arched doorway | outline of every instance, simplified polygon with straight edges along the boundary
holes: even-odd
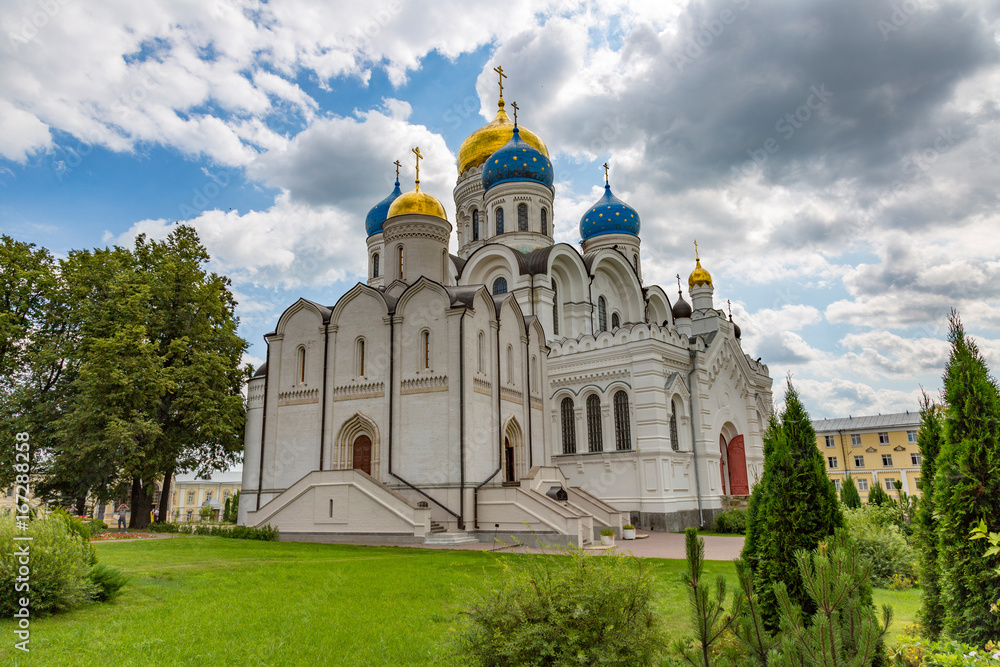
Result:
[[[372,442],[370,437],[366,434],[361,434],[354,440],[352,448],[352,468],[358,470],[362,471],[371,476],[372,470],[371,464],[372,460]]]
[[[729,442],[728,447],[729,480],[730,492],[733,495],[750,495],[746,465],[744,439],[743,435],[737,435]]]
[[[515,457],[514,448],[510,442],[509,437],[504,437],[504,455],[505,481],[509,483],[516,483],[515,468]]]
[[[503,480],[505,484],[514,484],[518,483],[520,476],[525,471],[525,455],[523,438],[519,425],[515,419],[511,419],[504,432],[504,436],[502,456]]]

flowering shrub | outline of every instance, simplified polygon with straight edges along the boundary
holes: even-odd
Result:
[[[932,642],[922,638],[907,636],[902,639],[898,648],[894,651],[893,656],[900,667],[952,667],[981,666],[1000,667],[1000,647],[991,643],[986,649],[973,647],[953,641]]]

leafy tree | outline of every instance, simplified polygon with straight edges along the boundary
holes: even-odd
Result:
[[[1000,582],[992,575],[991,568],[978,545],[968,539],[969,531],[982,521],[989,532],[1000,530],[1000,394],[974,341],[968,338],[958,315],[953,312],[950,318],[949,339],[952,347],[944,378],[944,395],[946,406],[943,441],[936,463],[933,486],[941,596],[944,613],[944,631],[950,638],[977,645],[1000,636],[1000,616],[990,613],[990,606],[1000,595]]]
[[[891,498],[882,487],[880,483],[874,483],[870,490],[867,504],[881,506],[890,504],[893,502]]]
[[[31,432],[33,440],[40,434],[25,413],[33,403],[25,390],[30,377],[31,351],[38,334],[38,322],[52,297],[56,284],[55,262],[47,250],[1,235],[0,240],[0,431],[6,434],[23,431]],[[0,451],[0,485],[9,485],[13,480],[14,447],[2,447]]]
[[[802,607],[809,617],[816,611],[815,603],[807,594],[797,565],[796,552],[803,549],[809,552],[844,523],[834,484],[825,473],[825,460],[815,445],[816,437],[809,417],[789,378],[787,382],[784,413],[772,417],[764,437],[765,460],[762,478],[751,496],[748,514],[747,538],[742,556],[752,569],[763,615],[769,629],[776,629],[778,622],[778,605],[774,590],[775,583],[786,582],[791,601]]]
[[[861,507],[861,499],[855,483],[851,475],[848,474],[842,484],[840,494],[841,502],[848,508],[857,508]]]
[[[940,408],[932,402],[924,391],[921,402],[921,425],[918,436],[918,445],[921,456],[921,475],[920,484],[922,495],[914,521],[916,541],[919,548],[920,579],[923,599],[920,615],[923,630],[931,639],[937,639],[943,627],[944,612],[941,600],[939,558],[937,546],[937,520],[934,515],[934,479],[936,468],[936,461],[942,445],[942,421]]]

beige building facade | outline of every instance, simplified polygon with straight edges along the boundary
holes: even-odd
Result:
[[[921,420],[919,411],[883,415],[827,419],[812,422],[817,435],[817,446],[825,458],[827,473],[839,490],[846,475],[850,474],[854,480],[862,500],[866,502],[872,486],[878,484],[893,498],[898,498],[895,482],[901,482],[903,491],[910,495],[920,496],[921,457],[917,441]]]

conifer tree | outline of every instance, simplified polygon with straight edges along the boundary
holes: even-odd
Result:
[[[936,640],[942,630],[943,614],[940,592],[940,576],[936,538],[936,520],[934,516],[934,479],[937,458],[942,444],[942,427],[939,407],[932,403],[925,391],[921,401],[921,426],[918,437],[918,446],[922,457],[920,486],[922,494],[915,519],[915,532],[920,551],[920,578],[923,600],[920,614],[921,624],[926,635]]]
[[[857,508],[861,507],[861,499],[853,478],[848,473],[842,485],[840,495],[842,503],[849,508]]]
[[[867,504],[880,506],[892,503],[892,499],[891,498],[882,487],[880,483],[874,483],[870,490]]]
[[[946,636],[971,644],[981,645],[1000,636],[1000,615],[991,613],[990,606],[1000,594],[1000,583],[991,574],[991,567],[978,543],[969,540],[969,532],[983,520],[989,532],[1000,530],[1000,393],[974,341],[968,338],[957,313],[951,312],[949,337],[952,347],[944,378],[944,395],[946,406],[943,443],[937,459],[933,485],[941,595],[944,614],[943,625]]]
[[[765,458],[763,476],[751,496],[748,514],[747,539],[742,556],[752,569],[764,619],[771,630],[778,625],[778,607],[774,589],[776,583],[785,582],[791,600],[811,616],[816,610],[815,603],[806,593],[797,563],[796,551],[811,550],[844,523],[834,484],[825,473],[825,460],[815,444],[816,436],[810,419],[789,377],[784,410],[780,418],[772,416],[764,441]]]

